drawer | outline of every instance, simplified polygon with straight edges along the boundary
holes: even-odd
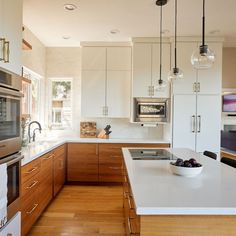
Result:
[[[62,145],[57,148],[53,150],[53,152],[56,158],[57,157],[63,155],[67,154],[66,153],[66,145]]]
[[[41,163],[40,158],[37,159],[24,166],[22,166],[21,171],[21,179],[22,183],[25,183],[26,182],[35,175],[39,173],[41,168]]]
[[[45,171],[45,168],[50,169],[48,168],[52,168],[53,159],[54,155],[52,152],[50,152],[40,157],[41,164],[42,170],[43,171]]]
[[[40,183],[40,176],[41,175],[37,174],[35,175],[27,181],[22,184],[21,187],[21,196],[24,197],[26,195],[30,195],[34,192],[35,192],[38,187],[39,189]]]
[[[99,175],[102,174],[114,175],[118,175],[122,177],[122,166],[119,164],[100,164],[99,167]]]

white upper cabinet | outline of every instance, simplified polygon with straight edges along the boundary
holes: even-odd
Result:
[[[127,71],[131,71],[131,47],[108,47],[107,50],[107,70],[112,70],[121,71],[125,70]]]
[[[166,81],[168,85],[166,89],[162,92],[156,91],[155,87],[158,83],[160,76],[160,45],[157,43],[134,43],[133,50],[133,92],[132,97],[152,97],[156,98],[161,97],[169,97],[169,85],[167,80],[167,76],[170,69],[170,44],[166,43],[163,43],[162,48],[163,52],[162,61],[162,79]]]
[[[222,44],[220,43],[216,43],[210,42],[212,43],[207,43],[210,49],[214,51],[216,58],[214,63],[212,67],[208,69],[204,70],[198,70],[198,74],[197,79],[200,84],[200,88],[199,93],[202,94],[221,94],[222,82]]]
[[[82,50],[82,70],[106,70],[106,48],[102,47],[83,47]]]
[[[152,79],[151,81],[152,73],[152,45],[147,43],[135,43],[133,47],[133,97],[146,97],[150,96],[150,89],[152,85]]]
[[[115,47],[110,47],[101,46],[99,47],[83,47],[82,52],[82,117],[98,117],[121,118],[128,118],[130,115],[130,99],[131,67],[131,48],[119,46]]]
[[[178,42],[177,47],[177,66],[182,70],[184,75],[184,79],[182,80],[173,81],[173,90],[174,94],[193,94],[194,92],[194,83],[196,82],[197,74],[197,70],[192,66],[191,61],[191,56],[194,50],[196,50],[198,44],[195,42]],[[172,58],[172,68],[174,65],[174,55]],[[174,54],[174,47],[171,48],[173,48],[172,53],[173,56]]]
[[[184,78],[183,80],[173,81],[173,94],[192,94],[197,92],[200,94],[220,94],[221,92],[222,65],[222,43],[217,43],[211,42],[207,43],[210,48],[215,52],[216,56],[216,60],[212,67],[208,69],[204,69],[198,70],[193,67],[191,63],[191,58],[192,54],[195,50],[199,48],[200,43],[196,42],[178,42],[177,47],[177,66],[183,70]],[[172,63],[173,65],[174,61],[173,59]],[[174,55],[174,52],[171,53]]]
[[[21,75],[22,61],[22,4],[22,0],[0,0],[1,15],[0,18],[1,23],[0,24],[0,38],[5,39],[0,41],[0,52],[1,50],[0,56],[2,59],[0,62],[0,67],[6,69],[19,75]]]

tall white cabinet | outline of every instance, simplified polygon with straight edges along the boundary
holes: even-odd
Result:
[[[82,50],[82,106],[81,113],[82,117],[99,117],[122,118],[128,118],[130,115],[130,102],[131,80],[131,56],[132,52],[130,46],[84,46]]]
[[[163,91],[156,91],[155,87],[158,83],[160,76],[160,45],[158,42],[152,43],[154,42],[134,42],[133,49],[133,79],[132,83],[133,87],[132,96],[134,97],[168,98],[169,96],[169,85],[167,79],[168,73],[170,70],[170,59],[171,57],[170,52],[170,43],[164,42],[162,46],[163,53],[162,62],[162,79],[168,83],[167,88]]]
[[[203,152],[207,150],[218,153],[220,152],[220,139],[221,117],[221,89],[222,55],[222,42],[208,42],[209,47],[213,49],[216,55],[216,61],[212,68],[204,70],[197,70],[192,67],[190,59],[193,52],[200,43],[192,41],[190,42],[178,42],[178,67],[182,69],[184,73],[184,79],[181,81],[173,81],[173,104],[172,135],[173,137],[172,144],[174,148],[182,147],[189,148],[199,152]]]
[[[22,43],[22,26],[23,26],[22,22],[23,0],[0,0],[0,57],[0,68],[6,69],[19,75],[21,74],[22,63],[21,59]]]

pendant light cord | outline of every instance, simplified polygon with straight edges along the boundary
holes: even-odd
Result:
[[[177,67],[177,0],[175,0],[175,70]]]
[[[160,73],[159,84],[162,84],[163,80],[162,82],[162,6],[161,4],[160,19]]]
[[[206,45],[205,44],[205,0],[203,0],[203,10],[202,25],[202,46]]]

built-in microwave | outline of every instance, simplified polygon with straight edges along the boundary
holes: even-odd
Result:
[[[21,101],[22,93],[20,92],[21,86],[21,77],[16,75],[11,74],[0,70],[0,159],[17,152],[21,150],[21,124],[20,126],[21,118]]]
[[[133,110],[134,114],[133,113],[134,118],[134,122],[156,122],[154,123],[161,122],[168,122],[169,120],[169,99],[167,98],[134,98],[134,106]]]

